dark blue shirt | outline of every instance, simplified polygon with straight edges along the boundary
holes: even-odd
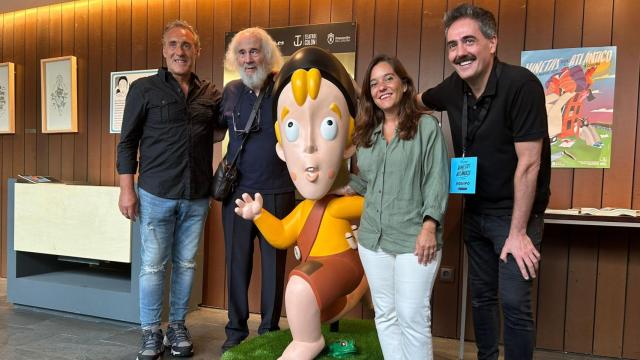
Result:
[[[256,192],[267,194],[289,192],[294,190],[286,165],[277,155],[275,150],[276,140],[274,128],[275,119],[272,113],[272,103],[273,99],[269,90],[265,94],[243,150],[237,162],[238,170],[238,188],[252,194]],[[237,152],[244,135],[241,131],[244,130],[257,97],[256,93],[237,79],[228,83],[223,90],[220,127],[226,127],[229,131],[229,144],[227,150],[227,155],[229,162]],[[273,83],[271,76],[268,81]]]

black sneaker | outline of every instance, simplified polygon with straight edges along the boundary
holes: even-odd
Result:
[[[173,323],[168,326],[166,334],[163,342],[166,347],[171,349],[171,355],[177,357],[189,357],[193,355],[193,345],[190,333],[183,323]]]
[[[150,329],[143,329],[142,340],[142,344],[140,349],[137,355],[137,360],[154,360],[159,359],[164,351],[163,338],[163,334],[161,329],[159,329],[155,332]]]

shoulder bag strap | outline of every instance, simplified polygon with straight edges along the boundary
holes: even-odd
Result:
[[[258,111],[266,90],[262,89],[253,107],[246,125],[244,131],[244,136],[242,142],[240,146],[229,165],[234,166],[239,156],[250,133],[248,131],[251,127],[256,117]]]

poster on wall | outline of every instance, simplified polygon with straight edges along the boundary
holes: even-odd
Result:
[[[551,152],[552,168],[609,168],[613,138],[612,132],[616,62],[616,46],[602,47],[577,48],[523,51],[521,55],[521,64],[536,75],[544,87],[549,126],[549,136],[551,144]]]
[[[338,58],[352,78],[354,78],[356,62],[356,23],[350,22],[294,26],[264,29],[274,40],[281,51],[285,62],[294,52],[303,47],[310,46],[318,46],[330,52]],[[225,68],[223,80],[224,85],[233,80],[241,78],[237,71],[230,70]],[[232,38],[238,32],[225,32],[225,49],[227,48]],[[225,138],[222,143],[223,155],[227,148],[228,138]]]
[[[158,69],[151,69],[147,70],[141,70],[127,71],[111,72],[110,83],[110,133],[120,133],[122,125],[125,103],[130,84],[137,79],[153,75],[157,73]]]
[[[77,132],[77,66],[76,57],[72,56],[41,59],[41,97],[42,119],[42,133],[56,133]]]
[[[14,75],[14,64],[9,62],[4,63],[0,63],[0,134],[15,134],[15,114]]]

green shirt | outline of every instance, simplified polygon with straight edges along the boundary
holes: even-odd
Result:
[[[429,216],[438,223],[436,235],[438,249],[442,249],[443,222],[448,200],[449,173],[447,148],[440,128],[435,118],[426,114],[421,116],[417,132],[412,140],[401,140],[395,134],[388,145],[382,133],[382,124],[375,129],[372,136],[373,144],[370,148],[359,147],[357,153],[359,175],[352,175],[350,185],[353,190],[365,196],[365,205],[358,233],[358,242],[370,251],[380,248],[387,253],[398,254],[414,252],[416,239],[421,230],[424,219]]]

